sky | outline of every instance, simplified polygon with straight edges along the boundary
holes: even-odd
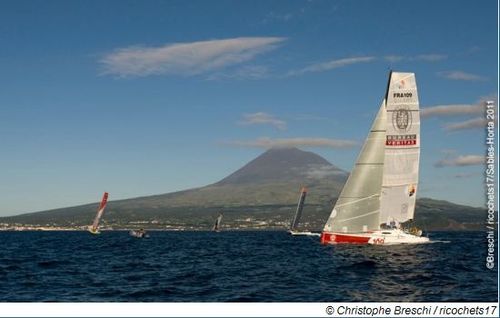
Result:
[[[206,185],[222,179],[272,146],[289,145],[315,152],[342,169],[350,171],[385,92],[389,70],[416,72],[422,113],[422,145],[419,196],[484,207],[484,180],[485,133],[482,101],[497,98],[498,79],[497,0],[391,1],[220,1],[0,1],[0,216],[4,216],[95,202],[108,190],[111,200],[171,192]]]

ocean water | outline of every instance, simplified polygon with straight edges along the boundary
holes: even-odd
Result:
[[[94,301],[115,302],[126,301],[149,302],[187,302],[192,301],[239,302],[254,301],[258,302],[415,301],[497,301],[497,273],[485,267],[485,234],[481,232],[438,232],[428,234],[432,240],[449,241],[423,245],[403,246],[357,246],[351,245],[321,246],[317,237],[293,237],[283,232],[206,232],[150,232],[150,239],[134,239],[125,232],[104,232],[97,237],[85,232],[0,232],[0,302],[25,301]]]

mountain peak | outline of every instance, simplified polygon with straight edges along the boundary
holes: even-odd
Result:
[[[310,179],[311,178],[315,179],[327,176],[340,176],[345,180],[346,173],[342,170],[336,167],[322,157],[312,152],[304,151],[294,147],[274,147],[269,149],[253,160],[232,174],[217,183],[217,185],[236,184],[253,184],[270,181],[277,182],[286,182],[290,180]]]

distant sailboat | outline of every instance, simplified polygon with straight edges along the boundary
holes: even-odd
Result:
[[[299,199],[294,217],[291,222],[290,227],[288,233],[295,236],[302,235],[308,235],[319,236],[319,233],[313,233],[309,231],[298,231],[297,228],[301,218],[304,205],[307,193],[307,189],[306,187],[302,187],[300,194]]]
[[[221,223],[223,215],[224,214],[220,213],[217,218],[213,227],[213,231],[218,232],[220,232],[221,228]]]
[[[93,224],[89,228],[89,232],[93,234],[100,234],[99,227],[100,220],[104,212],[107,202],[108,197],[108,193],[104,191],[104,194],[100,204],[95,218]]]
[[[425,243],[430,240],[426,237],[421,237],[421,231],[414,229],[406,230],[401,227],[401,223],[412,220],[414,215],[416,191],[418,182],[420,147],[420,129],[419,106],[416,82],[414,73],[401,73],[391,72],[385,97],[354,167],[324,227],[321,237],[322,244],[348,243],[375,244],[410,244]]]

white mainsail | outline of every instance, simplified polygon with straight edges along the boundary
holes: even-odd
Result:
[[[401,73],[391,72],[385,98],[381,106],[353,169],[344,187],[324,228],[323,232],[350,233],[359,233],[379,230],[381,224],[390,221],[404,222],[413,219],[418,178],[420,145],[420,126],[418,96],[415,77],[414,73]]]
[[[414,73],[392,73],[388,89],[386,106],[387,116],[387,125],[384,168],[381,197],[381,210],[380,219],[381,223],[395,221],[400,223],[413,219],[415,206],[415,201],[418,181],[420,146],[420,125],[418,96],[416,82]]]

